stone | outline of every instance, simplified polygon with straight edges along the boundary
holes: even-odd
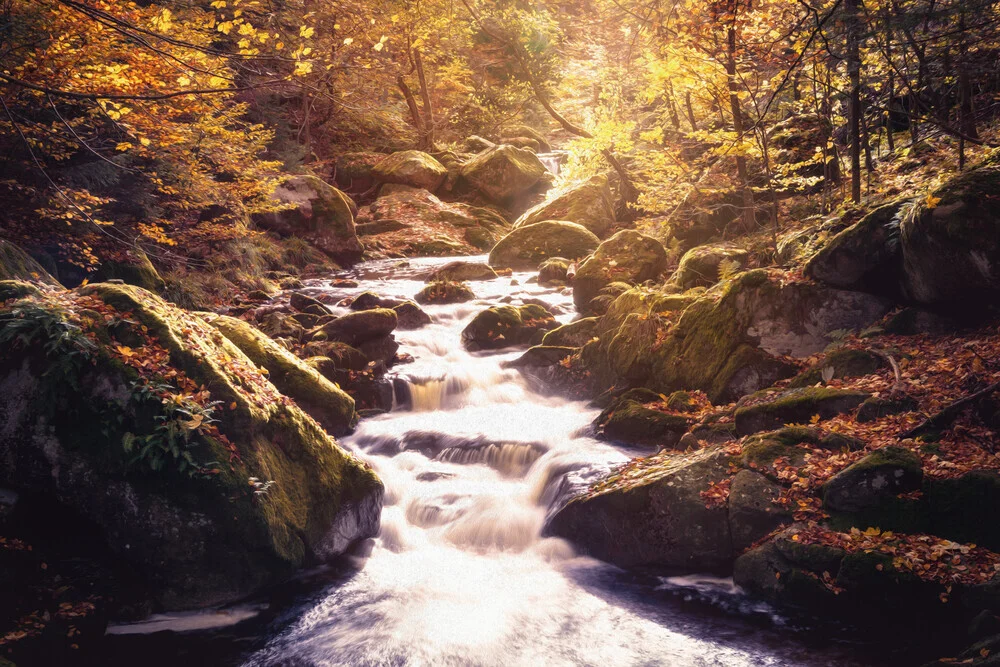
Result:
[[[469,350],[489,349],[499,349],[505,347],[539,343],[545,332],[557,327],[558,323],[548,311],[542,307],[532,304],[518,307],[510,306],[501,306],[490,308],[477,314],[462,332],[462,341]]]
[[[321,326],[307,333],[311,340],[328,340],[346,343],[353,346],[363,342],[388,335],[396,329],[399,320],[395,310],[384,308],[378,308],[370,310],[351,312]]]
[[[591,232],[578,224],[562,221],[546,221],[515,229],[501,239],[491,251],[489,257],[489,264],[494,268],[505,268],[534,270],[545,260],[554,257],[562,257],[572,260],[582,258],[594,251],[600,244],[600,240]]]
[[[554,257],[544,260],[539,267],[538,284],[544,286],[554,286],[564,284],[568,279],[567,274],[569,269],[570,263],[569,259],[558,257]]]
[[[723,277],[720,273],[720,269],[726,269],[729,275],[737,273],[746,267],[750,254],[744,249],[729,244],[715,244],[698,246],[687,251],[682,257],[677,269],[670,279],[671,283],[677,285],[680,289],[685,290],[701,286],[709,287],[715,284]]]
[[[824,507],[830,510],[842,512],[857,512],[878,505],[885,499],[920,489],[923,479],[922,465],[919,457],[907,449],[897,446],[887,446],[873,452],[864,458],[848,467],[833,477],[824,485],[823,492]]]
[[[576,223],[586,228],[600,238],[604,238],[616,223],[614,201],[606,176],[598,175],[585,182],[573,185],[551,196],[544,202],[533,207],[523,214],[514,224],[515,228],[521,227],[549,220],[564,220]]]
[[[16,245],[0,238],[0,281],[22,281],[35,282],[55,286],[60,286],[57,280],[37,261]]]
[[[659,410],[653,409],[633,400],[619,400],[603,411],[594,422],[595,427],[604,438],[630,445],[638,445],[653,446],[659,449],[673,449],[690,427],[690,419],[681,415],[672,414]]]
[[[546,333],[542,340],[542,344],[548,346],[581,347],[592,340],[595,336],[597,328],[597,317],[580,319],[568,324],[562,325]]]
[[[525,193],[537,185],[547,171],[544,166],[531,151],[508,145],[500,145],[479,154],[465,164],[461,171],[461,177],[493,202],[500,203],[507,202]]]
[[[860,391],[822,387],[808,387],[779,392],[763,401],[743,407],[738,407],[734,415],[737,432],[742,436],[776,428],[786,424],[809,424],[817,414],[820,420],[826,420],[852,410],[865,401],[871,395]]]
[[[414,299],[417,303],[425,305],[430,304],[450,304],[466,302],[476,298],[474,292],[465,283],[445,280],[430,282],[415,295]]]
[[[496,272],[487,263],[475,262],[455,261],[446,264],[431,272],[425,282],[451,281],[456,282],[471,281],[492,280],[498,277]]]
[[[126,284],[134,285],[155,293],[161,293],[166,288],[166,284],[150,261],[147,255],[140,248],[133,248],[123,252],[115,258],[103,260],[91,278],[92,283],[117,279]]]
[[[601,244],[594,253],[580,264],[573,281],[573,293],[575,305],[580,312],[587,312],[591,300],[599,294],[602,289],[612,283],[635,284],[655,279],[667,269],[667,257],[663,246],[656,240],[633,230],[622,230]]]
[[[372,170],[372,174],[377,181],[388,184],[399,184],[416,188],[421,188],[434,193],[443,184],[448,174],[447,168],[429,154],[419,151],[411,150],[391,154],[376,164]]]
[[[782,495],[782,487],[760,474],[749,470],[741,470],[732,479],[728,503],[729,523],[734,552],[741,552],[782,525],[792,521],[792,513],[774,502]]]

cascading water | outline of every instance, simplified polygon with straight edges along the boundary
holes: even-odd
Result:
[[[541,298],[566,322],[573,318],[571,295],[527,284],[525,275],[471,284],[479,299],[463,305],[427,307],[434,323],[418,331],[396,333],[403,350],[413,355],[415,362],[397,369],[409,395],[409,406],[363,422],[345,443],[370,461],[387,486],[380,536],[354,557],[357,573],[311,600],[245,663],[248,667],[354,665],[863,665],[841,645],[807,646],[787,629],[774,631],[771,610],[743,598],[728,582],[702,578],[641,579],[575,553],[568,543],[541,535],[548,510],[629,455],[588,436],[588,425],[597,413],[583,404],[535,394],[517,371],[503,369],[500,362],[520,355],[520,350],[478,355],[462,349],[460,331],[476,312],[497,302]],[[410,297],[422,287],[422,275],[444,260],[414,260],[404,263],[376,262],[358,268],[363,288],[345,290],[317,284],[312,288],[345,297],[368,288],[387,297]],[[703,602],[714,597],[715,608]]]

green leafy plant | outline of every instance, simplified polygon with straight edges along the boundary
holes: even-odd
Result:
[[[69,321],[62,312],[34,305],[25,305],[0,314],[0,348],[9,352],[21,351],[26,352],[41,351],[48,362],[43,373],[43,377],[58,376],[70,384],[73,388],[77,388],[78,370],[81,364],[92,359],[97,347],[84,333],[81,327]]]

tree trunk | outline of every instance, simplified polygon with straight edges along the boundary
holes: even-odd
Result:
[[[859,19],[859,0],[846,0],[845,6],[846,14],[847,46],[847,65],[849,76],[849,124],[850,146],[851,176],[851,196],[854,203],[861,203],[861,110],[860,87],[860,37],[861,27]]]
[[[405,81],[404,77],[401,75],[397,77],[397,84],[403,95],[409,109],[411,116],[411,121],[422,141],[423,136],[425,135],[421,115],[415,98],[411,90]]]
[[[685,104],[689,122],[693,131],[697,131],[698,127],[695,115],[693,109],[692,100],[690,91],[686,91],[685,96]]]
[[[738,84],[736,76],[736,58],[737,36],[735,26],[729,26],[727,33],[727,53],[726,68],[728,83],[730,108],[736,141],[742,144],[744,136],[743,118],[738,95]],[[746,156],[741,153],[737,153],[736,162],[739,182],[742,189],[743,201],[742,214],[744,231],[751,231],[755,225],[755,220],[753,198],[750,188]]]
[[[413,49],[414,61],[420,85],[420,92],[423,105],[423,136],[421,142],[422,148],[427,149],[433,149],[435,145],[435,124],[429,90],[427,84],[421,54],[418,49]]]

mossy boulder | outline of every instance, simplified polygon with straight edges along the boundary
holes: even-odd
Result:
[[[190,609],[234,601],[288,578],[301,566],[325,561],[342,553],[354,542],[377,534],[383,487],[371,469],[338,446],[319,424],[281,394],[238,347],[206,322],[135,286],[98,283],[53,298],[32,296],[0,311],[0,331],[17,321],[39,323],[37,344],[10,350],[10,338],[0,359],[0,423],[1,486],[65,507],[93,525],[93,537],[105,547],[114,567],[123,566],[135,577],[131,590],[164,610]],[[156,443],[163,437],[156,425],[171,422],[174,428],[193,430],[188,451],[198,468],[214,468],[214,475],[190,475],[169,457],[160,467],[124,447],[127,442]],[[144,393],[139,386],[173,385],[174,395],[180,396],[180,373],[199,392],[207,392],[215,424],[206,431],[199,420],[175,412],[155,393]],[[103,315],[139,322],[144,342],[129,350],[154,362],[157,375],[142,381],[124,346],[114,338]],[[60,341],[44,338],[61,329],[69,334]],[[255,495],[254,480],[268,488]]]
[[[904,294],[917,303],[950,306],[981,303],[983,299],[993,301],[1000,295],[1000,209],[995,205],[1000,193],[1000,164],[988,159],[985,163],[952,178],[930,196],[914,203],[902,214],[899,228],[902,256],[902,278]]]
[[[16,280],[41,283],[54,286],[59,286],[58,281],[37,261],[16,245],[0,238],[0,281]]]
[[[398,316],[395,310],[384,308],[376,308],[370,310],[351,312],[326,323],[308,333],[309,337],[313,340],[327,340],[341,342],[355,346],[366,341],[376,339],[390,334],[396,329],[398,322]]]
[[[275,212],[256,214],[253,219],[257,226],[285,237],[295,236],[305,239],[336,260],[349,263],[359,260],[364,250],[357,236],[350,200],[347,195],[314,176],[300,175],[289,179],[276,188],[272,196],[275,204],[281,208]]]
[[[462,332],[462,340],[466,347],[473,350],[486,349],[497,349],[512,346],[540,343],[544,333],[557,327],[558,323],[549,311],[540,306],[531,304],[518,307],[510,306],[501,306],[490,308],[477,314]]]
[[[604,238],[615,224],[614,200],[606,176],[598,175],[585,182],[570,186],[524,213],[514,224],[515,228],[550,220],[564,220],[576,223],[588,229],[600,238]]]
[[[299,341],[305,336],[306,325],[296,319],[297,315],[291,315],[282,312],[272,311],[261,316],[257,323],[257,327],[268,336],[274,339],[281,338]],[[318,318],[311,315],[306,315],[308,324],[315,326]]]
[[[920,489],[923,478],[922,465],[919,456],[907,449],[897,446],[887,446],[875,451],[838,473],[825,484],[823,490],[824,508],[839,512],[858,512],[878,505],[885,499]]]
[[[918,400],[906,395],[898,395],[894,396],[874,396],[864,401],[859,408],[856,417],[857,423],[866,423],[876,421],[890,415],[894,415],[917,410],[919,406]]]
[[[576,348],[571,347],[546,345],[542,344],[529,348],[521,357],[509,362],[503,362],[502,366],[508,368],[542,368],[556,365],[576,352]]]
[[[549,152],[551,148],[548,141],[540,131],[527,125],[521,124],[509,126],[503,130],[504,137],[517,138],[525,138],[530,139],[536,143],[539,150],[543,152]]]
[[[542,345],[577,347],[581,347],[592,340],[595,336],[597,329],[597,318],[584,318],[558,327],[546,333],[542,340]]]
[[[743,444],[740,464],[747,468],[754,470],[778,482],[775,465],[780,460],[788,465],[799,466],[805,463],[807,454],[814,448],[821,448],[836,452],[845,451],[856,451],[864,447],[864,442],[854,438],[835,433],[829,433],[815,427],[795,426],[788,426],[769,432],[756,434],[747,438]]]
[[[322,317],[330,315],[331,311],[324,303],[315,298],[301,292],[294,292],[289,295],[289,305],[297,311]]]
[[[667,266],[667,255],[661,243],[657,240],[633,230],[624,230],[617,233],[600,245],[590,257],[580,264],[573,281],[573,290],[574,302],[579,311],[586,312],[591,300],[598,295],[603,288],[612,283],[618,282],[633,284],[655,279],[665,271]]]
[[[663,452],[643,460],[627,474],[614,472],[583,494],[574,498],[554,514],[546,528],[546,533],[567,539],[587,554],[623,567],[654,567],[676,571],[699,572],[727,571],[734,555],[725,503],[707,505],[701,494],[714,483],[729,478],[729,458],[720,448],[712,447],[692,453]]]
[[[682,257],[676,271],[670,278],[670,282],[685,290],[701,286],[708,287],[717,283],[725,275],[720,275],[720,268],[728,275],[732,275],[742,270],[748,262],[749,254],[745,249],[726,244],[709,244],[695,247],[687,251]]]
[[[601,413],[594,422],[595,427],[604,438],[630,445],[654,446],[659,449],[674,449],[691,424],[691,420],[683,415],[673,414],[647,407],[639,402],[625,399],[615,402]]]
[[[734,552],[741,552],[749,547],[763,536],[767,535],[782,525],[792,521],[792,513],[777,503],[783,492],[783,488],[763,475],[749,470],[741,470],[732,479],[728,501],[729,523]]]
[[[805,268],[806,275],[818,281],[840,288],[893,294],[898,291],[899,271],[899,244],[893,241],[894,219],[900,210],[902,202],[892,202],[878,207],[851,226],[830,238],[808,262]]]
[[[543,261],[539,267],[538,283],[543,286],[557,286],[565,284],[570,264],[570,260],[560,257],[553,257]]]
[[[447,168],[429,154],[419,151],[412,150],[394,153],[377,163],[372,170],[372,174],[378,182],[390,184],[399,184],[417,188],[422,188],[431,192],[436,191],[444,182],[448,174]]]
[[[541,262],[552,257],[561,257],[573,260],[587,256],[600,245],[600,240],[592,232],[577,224],[570,222],[550,220],[515,229],[498,242],[489,254],[489,264],[495,268],[506,268],[536,270]]]
[[[471,135],[464,140],[463,146],[466,150],[473,153],[477,153],[491,149],[496,147],[496,143],[478,135]]]
[[[427,278],[426,282],[447,281],[453,281],[457,282],[491,280],[497,278],[497,274],[487,263],[477,262],[454,261],[446,264],[431,272]]]
[[[165,289],[166,284],[150,261],[147,255],[141,249],[135,248],[123,252],[118,257],[103,260],[91,278],[91,282],[98,282],[116,279],[128,284],[137,286],[155,293],[160,293]]]
[[[779,392],[759,402],[737,408],[734,416],[737,432],[742,436],[776,428],[786,424],[809,424],[818,415],[819,420],[825,420],[853,410],[871,395],[860,391],[822,387],[807,387]]]
[[[843,550],[821,545],[801,544],[793,539],[799,528],[792,526],[767,542],[748,551],[736,559],[733,568],[733,578],[735,583],[748,592],[773,602],[825,611],[829,614],[840,608],[837,595],[823,584],[824,575],[831,580],[836,576],[846,555]]]
[[[420,304],[450,304],[467,302],[475,298],[475,294],[470,287],[463,282],[458,282],[451,280],[438,280],[429,283],[414,296],[414,300]]]
[[[547,172],[544,166],[531,151],[508,145],[500,145],[482,152],[462,166],[461,177],[494,203],[506,203],[534,188]]]
[[[353,399],[336,385],[329,381],[293,354],[245,321],[222,315],[206,315],[205,319],[217,329],[259,367],[266,369],[268,378],[281,393],[291,398],[331,434],[341,435],[351,431],[357,420]]]
[[[386,154],[374,152],[348,152],[337,155],[335,162],[335,177],[337,186],[351,193],[363,193],[369,190],[375,185],[374,167],[386,158]]]
[[[431,322],[430,316],[413,301],[408,301],[393,307],[397,315],[397,325],[400,330],[412,330],[421,328]]]
[[[887,361],[881,356],[865,350],[849,348],[839,348],[827,354],[809,369],[796,376],[788,386],[792,388],[804,387],[823,382],[825,373],[832,379],[840,379],[864,376],[874,374],[887,365]]]

